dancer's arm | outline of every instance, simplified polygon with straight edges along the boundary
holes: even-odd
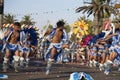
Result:
[[[49,35],[52,31],[52,29],[50,29],[46,31],[44,35],[44,36]]]
[[[4,37],[7,37],[11,31],[9,28],[4,34]]]
[[[118,34],[119,33],[116,33],[106,36],[105,40],[108,40],[112,37]]]

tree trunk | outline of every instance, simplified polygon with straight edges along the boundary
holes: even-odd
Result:
[[[93,30],[92,28],[93,34],[97,35],[98,33],[102,31],[103,19],[101,18],[98,22],[98,20],[97,13],[94,17],[93,24]]]
[[[93,21],[93,27],[92,31],[94,35],[97,35],[98,33],[98,20],[97,15],[95,15]]]

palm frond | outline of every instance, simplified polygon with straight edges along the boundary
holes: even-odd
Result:
[[[89,7],[87,6],[83,6],[78,8],[77,7],[76,12],[80,12],[85,9]]]

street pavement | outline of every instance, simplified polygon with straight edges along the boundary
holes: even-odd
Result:
[[[120,72],[116,70],[118,69],[115,67],[114,67],[112,72],[108,75],[105,75],[104,72],[99,71],[99,69],[95,67],[93,67],[91,68],[86,65],[82,65],[79,63],[54,63],[51,70],[50,74],[48,75],[45,74],[46,64],[46,62],[41,60],[33,60],[30,62],[30,66],[27,68],[20,69],[18,73],[15,73],[13,69],[8,69],[10,70],[6,73],[3,73],[1,70],[1,74],[5,74],[8,75],[8,79],[5,80],[69,80],[70,76],[71,73],[76,72],[84,72],[92,76],[94,80],[120,80]]]

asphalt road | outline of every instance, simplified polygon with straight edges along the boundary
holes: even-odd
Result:
[[[80,63],[66,63],[62,64],[54,63],[52,69],[52,70],[49,75],[46,75],[45,72],[46,62],[45,62],[41,60],[32,60],[29,67],[27,68],[22,69],[18,72],[20,73],[15,73],[13,69],[10,69],[7,73],[3,73],[1,70],[1,73],[6,74],[8,75],[8,79],[5,80],[69,80],[70,74],[74,72],[84,72],[91,75],[92,76],[94,80],[120,80],[120,71],[119,73],[115,67],[114,67],[113,71],[109,75],[105,75],[104,72],[99,71],[99,69],[95,67],[90,68],[90,67],[84,65],[80,65]]]

